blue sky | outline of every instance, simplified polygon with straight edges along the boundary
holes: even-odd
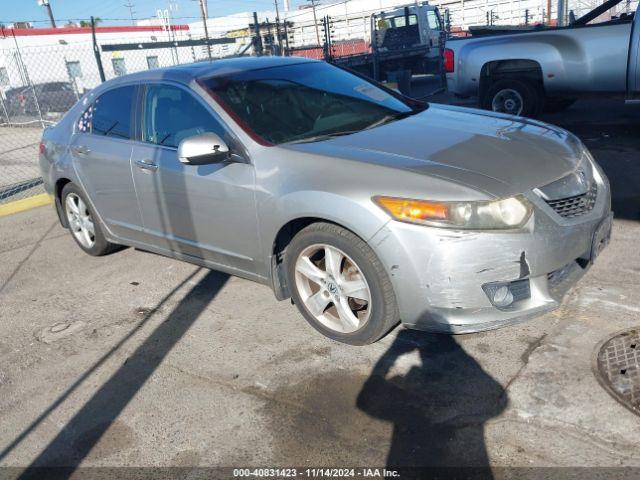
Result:
[[[91,15],[105,19],[104,24],[131,24],[129,10],[123,5],[130,1],[134,6],[135,18],[147,18],[154,15],[158,8],[166,9],[170,0],[49,0],[56,20],[60,25],[64,24],[66,19],[89,18]],[[0,0],[0,23],[10,23],[16,21],[37,21],[34,26],[48,26],[48,18],[45,8],[38,5],[37,0]],[[208,0],[209,12],[210,17],[227,15],[233,13],[248,11],[273,10],[274,6],[274,0]],[[199,17],[200,13],[198,0],[171,0],[178,8],[175,17]],[[289,0],[293,9],[299,4],[308,3],[304,0]],[[280,8],[283,9],[283,0],[278,0]],[[196,20],[184,18],[184,23]],[[15,8],[17,3],[21,4],[19,8]]]

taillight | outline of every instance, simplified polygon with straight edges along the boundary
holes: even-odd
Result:
[[[449,49],[445,49],[444,52],[444,68],[446,73],[452,73],[455,71],[454,52],[453,50]]]
[[[39,147],[39,151],[40,155],[44,155],[46,151],[45,145],[44,142],[40,142]]]

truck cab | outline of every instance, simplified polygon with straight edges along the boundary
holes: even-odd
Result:
[[[380,13],[372,16],[372,36],[371,43],[380,53],[424,46],[429,46],[427,56],[431,58],[438,57],[441,44],[444,38],[443,34],[444,30],[441,17],[437,8],[425,2],[417,5],[409,5]]]

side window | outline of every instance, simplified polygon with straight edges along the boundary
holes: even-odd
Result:
[[[435,11],[431,10],[430,9],[427,13],[427,17],[428,25],[431,30],[439,30],[440,28],[440,22],[438,16],[437,16]]]
[[[126,68],[125,59],[123,58],[113,58],[112,61],[113,70],[115,75],[117,76],[121,76],[126,75],[127,71]]]
[[[222,127],[207,109],[189,93],[183,89],[167,85],[149,85],[146,91],[144,107],[144,116],[143,137],[144,141],[158,145],[177,147],[182,140],[188,137],[207,132],[212,132],[224,137],[224,131]]]
[[[152,69],[159,68],[159,63],[158,56],[148,56],[146,57],[148,68],[148,69]]]
[[[118,138],[129,139],[131,128],[131,115],[135,89],[135,86],[126,86],[107,91],[95,100],[93,104],[83,113],[78,122],[78,132],[89,132],[99,135],[103,135]]]

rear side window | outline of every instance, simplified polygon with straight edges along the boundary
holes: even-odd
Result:
[[[427,19],[429,28],[433,30],[438,30],[441,28],[440,23],[440,21],[435,11],[431,10],[430,9],[427,13]]]
[[[207,132],[215,133],[224,138],[224,130],[208,110],[188,92],[180,88],[168,85],[149,85],[146,90],[144,109],[144,124],[143,131],[144,141],[158,145],[173,147],[177,147],[181,141],[188,137]]]
[[[90,132],[97,135],[103,135],[116,138],[131,139],[131,127],[132,105],[134,100],[135,86],[126,86],[107,91],[101,95],[83,114],[79,120],[77,129],[81,132]]]

